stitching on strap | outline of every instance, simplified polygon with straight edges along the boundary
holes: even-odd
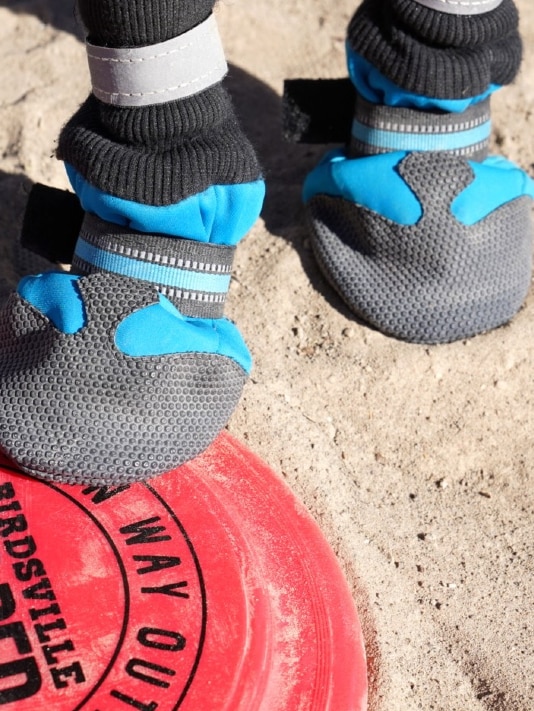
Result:
[[[113,96],[132,97],[144,97],[162,95],[175,92],[193,85],[215,74],[220,75],[221,67],[218,68],[190,80],[174,86],[159,90],[140,92],[138,92],[105,91],[104,89],[97,88],[98,94],[95,93],[99,99],[103,96],[111,97]]]

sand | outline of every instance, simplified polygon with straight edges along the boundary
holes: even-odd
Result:
[[[315,264],[303,222],[299,187],[324,148],[285,145],[280,135],[280,96],[284,77],[344,75],[344,29],[354,8],[351,0],[223,0],[216,11],[231,67],[229,84],[243,122],[263,161],[268,189],[263,216],[239,248],[228,313],[240,326],[255,357],[255,370],[228,428],[282,475],[316,519],[336,552],[352,588],[362,621],[369,658],[370,710],[375,711],[528,711],[534,708],[533,557],[534,497],[532,487],[534,456],[533,413],[534,293],[510,325],[467,341],[428,347],[398,342],[356,321],[321,276]],[[35,268],[15,246],[28,186],[35,181],[67,188],[61,164],[52,158],[58,131],[89,91],[84,49],[69,0],[0,0],[0,147],[0,221],[1,295],[15,285],[21,266]],[[514,85],[498,93],[493,99],[494,149],[529,170],[534,159],[534,5],[528,0],[518,0],[525,51],[523,69]]]

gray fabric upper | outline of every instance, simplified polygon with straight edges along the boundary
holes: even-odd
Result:
[[[120,321],[133,311],[158,301],[154,287],[115,275],[95,274],[78,281],[87,314],[87,326],[73,335],[66,335],[55,329],[45,317],[17,294],[13,294],[0,312],[0,384],[4,404],[0,412],[0,447],[22,470],[39,477],[65,483],[107,484],[145,479],[174,468],[203,451],[224,427],[238,401],[247,376],[239,365],[228,357],[197,353],[135,358],[124,355],[114,346],[114,333]]]
[[[457,221],[449,209],[453,198],[473,180],[473,173],[467,162],[459,158],[443,154],[411,153],[401,162],[399,172],[422,202],[423,216],[415,226],[400,225],[370,210],[343,199],[323,195],[312,198],[307,207],[311,226],[313,248],[321,268],[333,286],[356,314],[385,333],[413,342],[428,343],[448,342],[469,337],[507,323],[521,306],[530,287],[532,258],[532,233],[530,221],[530,199],[525,197],[505,204],[474,225],[467,226]]]

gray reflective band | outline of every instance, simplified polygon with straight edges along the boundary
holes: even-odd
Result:
[[[444,152],[482,162],[487,157],[491,132],[490,101],[486,99],[474,104],[462,113],[441,113],[405,108],[374,105],[357,96],[350,148],[352,157],[380,154],[393,151],[421,151]]]
[[[174,237],[141,233],[108,223],[93,215],[87,213],[81,228],[72,263],[73,271],[85,275],[101,272],[113,273],[151,283],[174,303],[184,315],[207,318],[218,318],[222,316],[230,281],[235,247],[205,243]]]
[[[210,15],[207,20],[186,33],[162,43],[138,48],[110,48],[86,44],[89,67],[94,95],[103,102],[114,105],[135,107],[168,102],[195,94],[222,80],[228,70],[220,37],[214,16]]]
[[[489,12],[497,8],[502,2],[502,0],[413,0],[417,3],[431,9],[446,13],[461,15],[474,15]]]

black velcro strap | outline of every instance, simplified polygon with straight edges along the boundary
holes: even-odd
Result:
[[[345,143],[350,139],[356,93],[349,78],[341,79],[302,79],[286,80],[284,84],[283,105],[283,132],[286,140],[296,143],[321,144],[328,143]]]
[[[76,195],[70,192],[36,183],[31,188],[24,216],[20,240],[22,246],[52,262],[70,264],[73,256],[76,243],[84,217],[84,212]]]

